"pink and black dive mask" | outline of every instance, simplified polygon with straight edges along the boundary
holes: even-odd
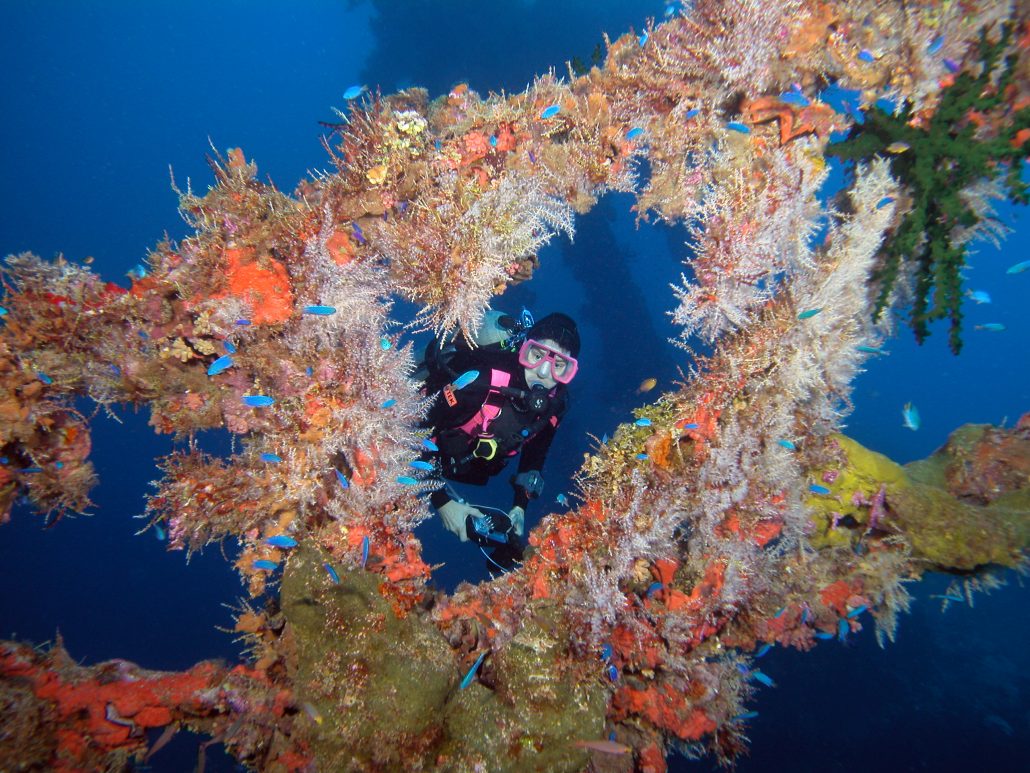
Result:
[[[527,339],[522,345],[519,351],[518,358],[519,364],[528,369],[535,370],[545,379],[548,374],[556,381],[565,385],[571,382],[578,369],[578,362],[574,357],[552,348],[533,339]],[[538,370],[544,361],[548,363],[542,370]]]

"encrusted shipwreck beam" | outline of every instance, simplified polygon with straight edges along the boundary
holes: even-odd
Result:
[[[262,605],[240,609],[235,628],[249,642],[251,665],[208,673],[193,697],[157,691],[141,717],[104,686],[161,677],[128,666],[112,676],[100,666],[70,675],[61,649],[44,656],[8,643],[3,664],[4,723],[40,739],[30,760],[63,768],[104,767],[144,752],[137,728],[183,724],[211,734],[240,759],[260,769],[580,770],[602,757],[624,769],[662,770],[668,743],[692,744],[728,762],[743,749],[747,699],[763,677],[748,654],[763,643],[809,649],[821,638],[847,638],[871,615],[881,636],[891,636],[908,599],[902,583],[930,568],[972,573],[988,564],[1019,565],[1028,540],[1028,419],[1012,430],[963,428],[941,460],[900,468],[837,434],[855,374],[884,338],[873,320],[886,241],[912,208],[910,193],[881,156],[859,162],[831,208],[819,198],[830,132],[854,121],[819,98],[829,83],[856,90],[862,108],[886,93],[910,101],[913,121],[931,125],[950,73],[979,68],[980,36],[1003,42],[1016,73],[1027,73],[1027,11],[998,3],[699,2],[685,15],[611,43],[604,66],[566,82],[549,74],[518,95],[481,98],[463,85],[432,101],[420,89],[368,100],[325,143],[337,171],[303,181],[290,196],[257,181],[257,168],[238,148],[211,160],[217,184],[203,196],[183,191],[180,208],[197,232],[180,244],[159,243],[128,290],[106,283],[83,266],[24,255],[7,258],[0,340],[0,517],[21,493],[50,516],[86,507],[93,478],[87,420],[72,409],[74,398],[150,405],[154,430],[188,437],[199,429],[222,427],[238,436],[239,453],[215,459],[190,448],[168,456],[147,512],[175,548],[191,550],[230,536],[243,546],[237,567]],[[422,306],[421,326],[470,333],[492,297],[532,274],[539,248],[608,190],[635,191],[637,213],[691,226],[692,277],[675,290],[684,350],[697,350],[689,383],[645,406],[587,459],[579,474],[582,507],[543,519],[521,568],[490,583],[435,595],[412,529],[429,514],[420,494],[434,484],[411,476],[425,401],[411,381],[411,343],[390,317],[390,294],[402,293]],[[1030,137],[1010,130],[1024,115],[1029,85],[1018,76],[1003,83],[987,115],[962,116],[982,138],[1023,150]],[[80,713],[59,710],[71,690],[84,697]],[[956,244],[968,240],[970,223],[954,224]],[[4,736],[0,759],[22,761]]]

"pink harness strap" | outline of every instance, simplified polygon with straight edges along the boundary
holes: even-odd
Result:
[[[490,424],[500,412],[501,406],[491,401],[491,398],[503,397],[497,389],[507,387],[510,381],[510,373],[491,368],[491,387],[484,402],[479,411],[460,427],[462,431],[471,436],[481,432],[486,433]]]

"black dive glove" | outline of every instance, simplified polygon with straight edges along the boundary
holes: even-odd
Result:
[[[515,476],[512,482],[515,487],[523,489],[529,499],[534,499],[540,496],[543,490],[544,482],[540,471],[534,470],[528,470]]]

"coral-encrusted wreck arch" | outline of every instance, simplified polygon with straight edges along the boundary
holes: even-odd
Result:
[[[731,760],[743,749],[748,697],[764,678],[748,654],[763,643],[809,649],[820,638],[845,638],[870,618],[887,638],[908,601],[902,580],[933,566],[963,570],[1020,563],[1028,539],[1027,427],[966,429],[941,457],[908,471],[836,434],[857,368],[883,338],[871,319],[884,245],[913,204],[885,157],[865,158],[831,210],[819,199],[830,132],[855,122],[818,98],[829,82],[860,90],[864,106],[886,92],[911,101],[913,126],[929,125],[953,75],[982,66],[981,31],[1026,73],[1026,19],[1004,4],[971,2],[948,10],[931,3],[701,2],[686,15],[610,43],[604,65],[576,78],[541,77],[523,94],[483,98],[462,85],[432,101],[419,89],[367,99],[326,143],[337,170],[301,183],[291,196],[258,181],[256,164],[236,148],[211,160],[217,183],[205,196],[184,192],[180,206],[196,233],[179,244],[159,243],[127,292],[80,266],[22,255],[7,260],[0,362],[4,390],[0,508],[23,492],[43,511],[84,508],[93,479],[86,421],[71,408],[74,397],[150,405],[155,430],[183,435],[220,426],[239,436],[241,451],[224,460],[191,449],[168,456],[147,512],[176,548],[193,549],[230,536],[244,547],[236,565],[254,598],[269,592],[274,604],[241,608],[236,623],[253,657],[233,669],[203,663],[185,674],[157,674],[116,660],[88,670],[74,665],[58,646],[47,655],[10,642],[0,652],[8,710],[32,745],[0,751],[21,763],[62,768],[105,767],[146,750],[142,729],[186,724],[224,742],[235,756],[260,769],[580,770],[602,759],[626,769],[661,770],[670,742]],[[699,339],[714,353],[698,360],[692,382],[644,407],[584,464],[579,479],[584,505],[536,528],[523,567],[491,583],[434,596],[413,528],[429,514],[408,464],[422,444],[416,425],[425,403],[411,382],[411,345],[390,317],[392,292],[422,305],[421,323],[438,330],[472,330],[492,297],[532,274],[539,247],[608,190],[634,191],[638,214],[691,224],[694,279],[674,288],[684,347]],[[1024,149],[1029,84],[1012,78],[1002,83],[990,112],[965,116],[982,139]],[[965,222],[954,224],[956,244],[972,235]],[[644,157],[651,176],[636,179]]]

